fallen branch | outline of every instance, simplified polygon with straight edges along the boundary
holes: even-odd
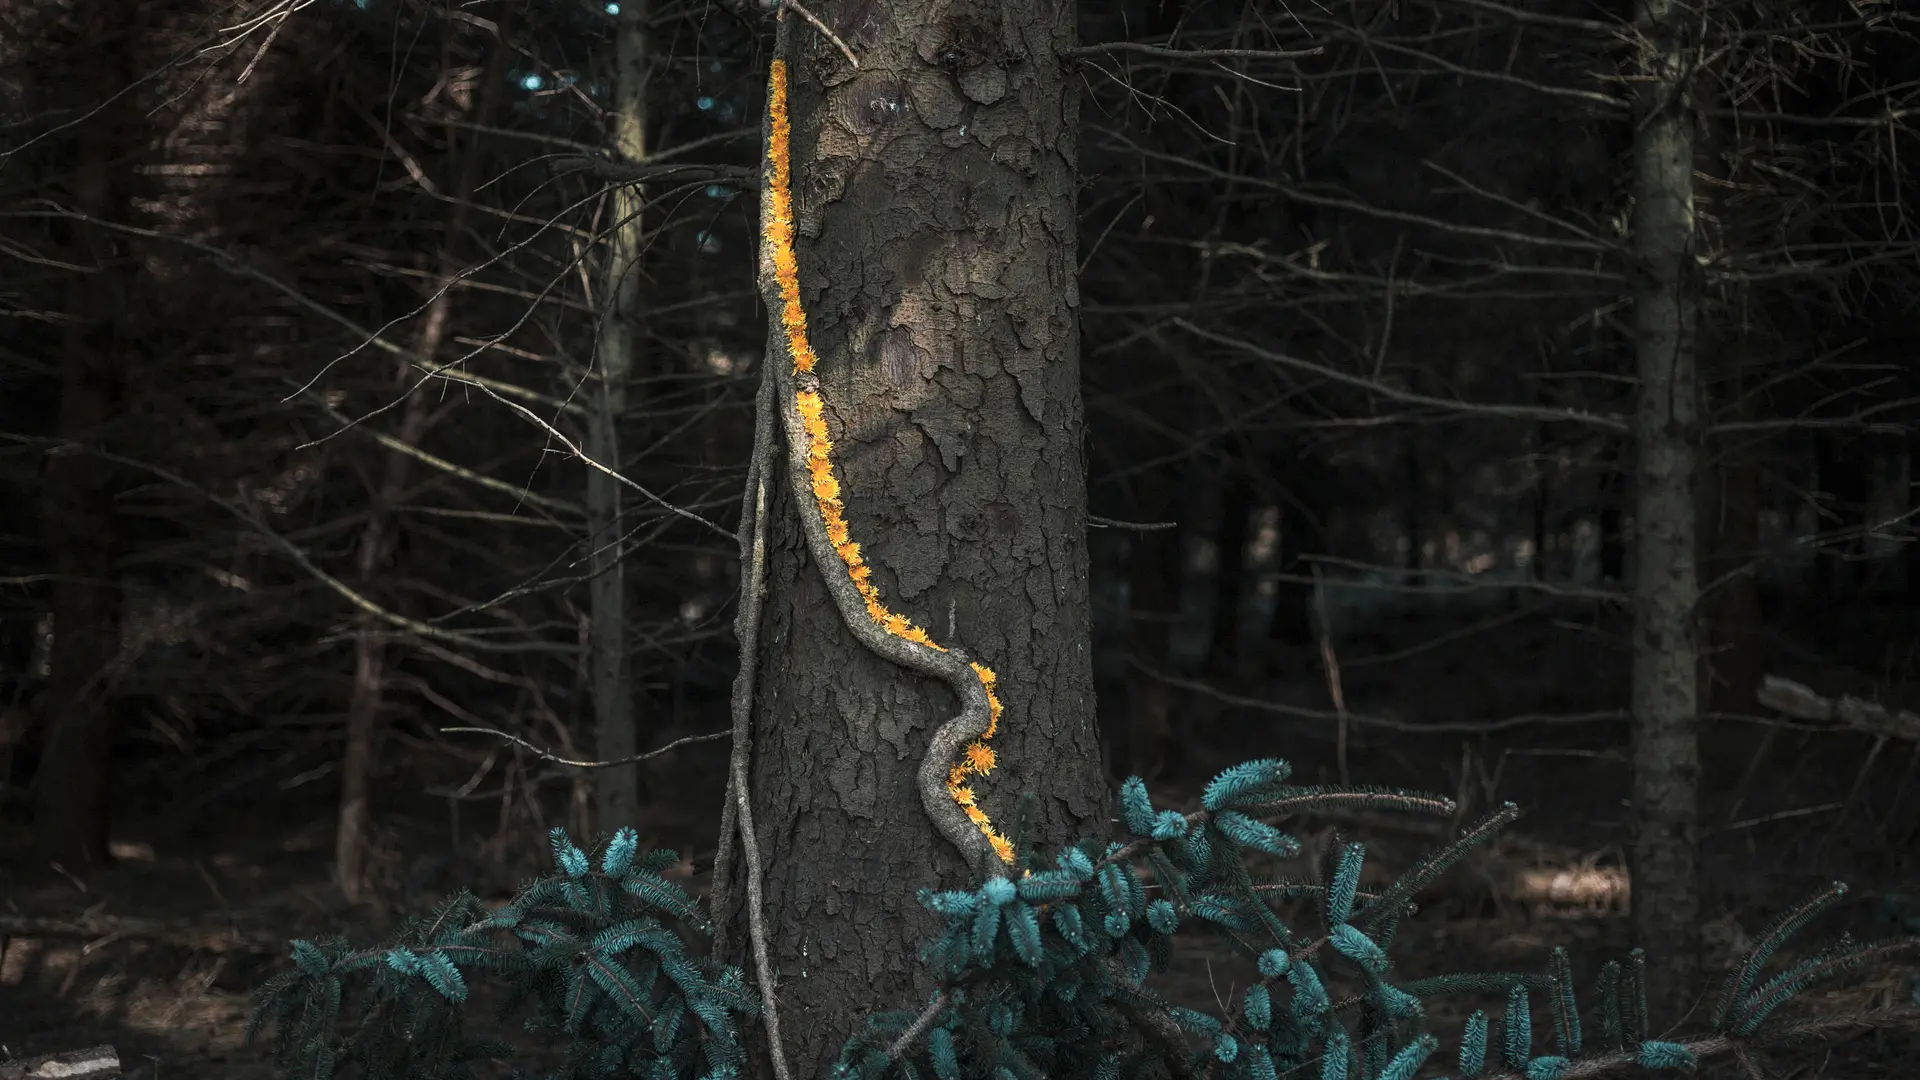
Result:
[[[89,940],[94,948],[107,942],[125,939],[160,940],[209,951],[221,951],[241,948],[276,954],[284,953],[287,947],[284,935],[263,931],[251,931],[199,921],[177,921],[148,918],[95,915],[64,917],[0,914],[0,943],[11,937],[28,938],[77,938]],[[16,1063],[0,1064],[0,1080],[11,1080],[11,1075],[2,1070]]]
[[[0,1061],[0,1080],[118,1080],[122,1075],[120,1061],[116,1049],[111,1045],[101,1045],[84,1049],[60,1052],[22,1060]]]
[[[1764,676],[1757,695],[1758,703],[1796,720],[1827,724],[1881,736],[1920,742],[1920,715],[1904,709],[1897,710],[1850,695],[1842,695],[1837,698],[1824,697],[1803,684],[1772,675]]]

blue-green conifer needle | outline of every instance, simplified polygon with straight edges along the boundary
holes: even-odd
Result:
[[[1017,958],[1028,967],[1038,967],[1042,958],[1040,928],[1037,914],[1033,908],[1024,903],[1014,903],[1003,909],[1009,938]]]
[[[1320,1080],[1347,1080],[1349,1074],[1350,1054],[1350,1042],[1346,1031],[1336,1025],[1327,1035],[1323,1045],[1322,1067]]]
[[[1430,1035],[1422,1035],[1401,1049],[1379,1074],[1378,1080],[1413,1080],[1419,1069],[1438,1047],[1438,1041]]]
[[[1281,858],[1291,858],[1300,852],[1299,842],[1267,823],[1233,810],[1224,810],[1215,813],[1210,821],[1217,832],[1235,845],[1251,848]]]
[[[1178,914],[1172,903],[1162,898],[1153,900],[1147,907],[1146,917],[1149,925],[1156,933],[1171,935],[1178,927]]]
[[[1525,1074],[1528,1080],[1557,1080],[1569,1067],[1571,1063],[1567,1058],[1559,1056],[1542,1056],[1527,1063]]]
[[[1120,799],[1123,822],[1131,833],[1137,836],[1149,836],[1153,829],[1154,813],[1145,783],[1139,776],[1131,776],[1123,783],[1120,790]]]
[[[1203,794],[1203,806],[1210,811],[1218,811],[1256,800],[1284,782],[1290,774],[1290,767],[1283,761],[1275,759],[1263,759],[1247,762],[1227,769],[1210,781]]]
[[[1276,978],[1286,975],[1292,963],[1285,950],[1270,947],[1261,954],[1258,961],[1258,968],[1261,974],[1269,978]]]
[[[619,876],[628,869],[637,850],[638,840],[637,832],[630,827],[621,827],[614,835],[602,855],[601,863],[603,872],[611,876]]]
[[[1678,1043],[1654,1040],[1646,1040],[1639,1045],[1635,1061],[1641,1068],[1651,1070],[1674,1070],[1691,1071],[1697,1066],[1697,1057],[1690,1048]]]
[[[995,945],[1001,921],[1001,908],[991,904],[982,904],[973,916],[971,944],[974,962],[986,967],[992,963]]]
[[[1272,1024],[1271,994],[1264,985],[1256,985],[1248,989],[1242,1000],[1242,1014],[1249,1026],[1258,1031],[1266,1031]]]
[[[1364,846],[1358,843],[1349,843],[1343,848],[1326,891],[1325,906],[1325,915],[1330,928],[1344,924],[1350,917],[1360,878],[1364,859]]]
[[[1189,827],[1185,816],[1174,810],[1165,810],[1155,814],[1151,835],[1154,840],[1163,841],[1179,839],[1187,834]]]
[[[1488,1043],[1489,1025],[1488,1016],[1484,1010],[1477,1010],[1469,1018],[1465,1026],[1458,1057],[1460,1071],[1465,1080],[1472,1080],[1480,1075],[1485,1068]]]
[[[1277,1071],[1271,1055],[1266,1047],[1256,1043],[1248,1043],[1244,1052],[1248,1076],[1253,1080],[1277,1080]]]
[[[1523,1069],[1531,1057],[1532,1035],[1529,998],[1526,986],[1516,984],[1510,988],[1507,1009],[1504,1022],[1504,1059],[1510,1068]]]
[[[1387,965],[1387,957],[1371,939],[1354,927],[1343,922],[1336,925],[1328,940],[1337,952],[1367,972],[1376,973],[1384,970]]]

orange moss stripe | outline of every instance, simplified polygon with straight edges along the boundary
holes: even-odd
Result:
[[[782,304],[781,318],[796,372],[814,371],[817,359],[806,336],[806,317],[800,301],[791,196],[790,125],[787,110],[787,73],[784,61],[775,59],[770,66],[770,127],[768,156],[773,170],[769,220],[764,225],[771,249],[774,272]]]
[[[791,195],[790,126],[787,110],[787,69],[783,60],[774,60],[770,66],[768,159],[772,167],[768,220],[764,224],[781,301],[780,319],[796,372],[812,372],[818,360],[807,338],[806,316],[800,300]],[[832,469],[832,446],[824,413],[824,402],[818,391],[799,390],[794,398],[808,442],[806,459],[811,489],[821,512],[827,535],[873,622],[892,635],[945,652],[924,630],[885,606],[857,542],[851,540],[840,484]],[[1016,857],[1011,842],[994,828],[987,814],[977,806],[968,778],[989,774],[997,764],[995,752],[987,744],[997,730],[1003,708],[995,689],[998,678],[990,668],[976,662],[969,664],[985,691],[989,707],[989,724],[980,737],[965,747],[960,760],[950,769],[946,791],[984,835],[999,858],[1010,865]]]

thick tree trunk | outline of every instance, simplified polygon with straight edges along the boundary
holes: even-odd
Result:
[[[43,752],[34,780],[34,835],[39,855],[73,870],[107,862],[113,785],[111,759],[114,731],[113,670],[119,651],[120,597],[115,563],[114,470],[109,463],[78,448],[102,446],[120,405],[127,366],[135,362],[137,333],[132,325],[137,261],[124,239],[90,226],[77,225],[75,262],[101,267],[97,274],[75,275],[56,429],[58,436],[76,446],[48,456],[45,466],[44,538],[56,577],[51,588],[53,635],[47,688],[41,706],[47,727]],[[76,128],[79,155],[71,198],[76,210],[101,220],[125,221],[132,205],[135,162],[144,152],[147,136],[136,94],[122,91],[140,76],[142,36],[112,4],[97,1],[76,14],[77,31],[91,46],[94,68],[82,81],[87,108],[106,100]]]
[[[1696,559],[1695,470],[1700,433],[1695,346],[1696,310],[1693,185],[1694,146],[1685,29],[1693,11],[1676,0],[1637,0],[1635,22],[1645,44],[1637,90],[1634,202],[1631,238],[1639,264],[1635,287],[1635,340],[1637,376],[1634,571],[1635,623],[1632,641],[1633,804],[1637,819],[1632,848],[1632,899],[1636,937],[1649,956],[1651,1006],[1656,1025],[1675,1023],[1690,1003],[1698,964],[1697,831],[1699,662],[1695,613],[1700,598]]]
[[[592,578],[589,594],[591,618],[590,656],[596,755],[602,761],[632,758],[638,745],[629,662],[625,577],[622,556],[622,488],[617,480],[594,468],[587,472],[588,540]],[[595,392],[589,413],[588,454],[611,469],[620,468],[619,422],[626,409],[627,388],[640,338],[640,259],[644,238],[641,188],[622,186],[610,195],[609,238],[601,300],[606,314],[596,345]],[[631,0],[622,5],[618,26],[614,143],[624,161],[639,162],[646,156],[646,2]],[[604,834],[636,823],[640,796],[639,765],[631,763],[597,770],[594,775],[595,828]]]
[[[790,27],[793,184],[800,284],[850,529],[889,608],[995,669],[1005,712],[993,741],[1000,765],[973,785],[995,825],[1012,833],[1019,794],[1037,795],[1031,838],[1046,847],[1107,829],[1090,668],[1083,439],[1076,315],[1076,86],[1054,53],[1074,40],[1072,0],[1008,0],[988,8],[927,2],[856,6],[867,17],[836,21],[831,7],[814,6],[861,56],[858,71],[802,22]],[[809,559],[790,485],[771,482],[767,593],[749,783],[759,845],[766,854],[765,907],[788,1054],[798,1077],[818,1077],[865,1015],[925,1001],[916,949],[932,922],[914,899],[916,889],[965,885],[962,858],[927,820],[914,781],[931,732],[958,711],[950,690],[870,653],[844,626],[821,575],[848,571]],[[738,899],[721,916],[735,920],[733,962],[743,962],[747,936]]]

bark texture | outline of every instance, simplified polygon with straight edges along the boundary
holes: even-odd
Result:
[[[792,27],[792,152],[799,276],[851,529],[890,608],[996,669],[1006,713],[994,741],[1000,767],[974,785],[996,825],[1011,831],[1019,793],[1038,795],[1033,834],[1045,847],[1106,829],[1089,653],[1084,471],[1075,288],[1077,100],[1055,51],[1073,41],[1074,7],[1068,0],[1008,0],[983,3],[847,3],[814,7],[861,58],[859,71],[804,24]],[[873,1010],[909,1007],[924,999],[916,948],[931,923],[912,897],[919,887],[960,887],[966,878],[958,853],[931,829],[913,783],[930,732],[957,711],[950,691],[870,654],[844,627],[807,552],[788,484],[769,484],[768,605],[761,630],[762,672],[753,719],[752,804],[766,861],[765,900],[789,1052],[798,1076],[820,1075],[854,1026]],[[732,939],[744,950],[744,921],[736,901]]]
[[[1679,1020],[1691,1002],[1698,961],[1699,652],[1695,614],[1701,594],[1696,561],[1697,515],[1695,488],[1700,427],[1695,347],[1697,311],[1693,182],[1694,134],[1684,30],[1692,9],[1674,0],[1638,0],[1634,13],[1644,46],[1639,71],[1632,236],[1637,262],[1634,323],[1637,372],[1634,627],[1632,643],[1633,797],[1636,825],[1632,848],[1632,902],[1637,940],[1648,952],[1650,1007],[1656,1029]]]

